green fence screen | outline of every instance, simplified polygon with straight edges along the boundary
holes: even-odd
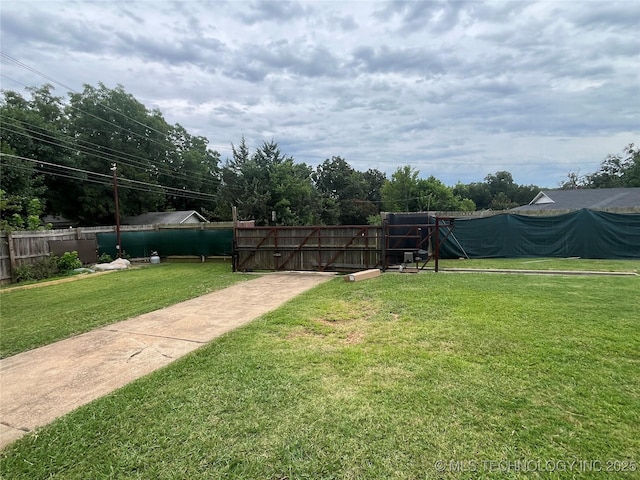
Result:
[[[446,239],[441,248],[441,258],[455,258],[467,256],[471,258],[506,257],[577,257],[599,259],[623,259],[640,258],[640,214],[627,214],[611,213],[584,209],[572,213],[550,216],[530,216],[506,213],[490,217],[471,219],[456,219],[453,234]]]
[[[156,251],[161,256],[230,256],[233,252],[233,229],[205,230],[174,229],[176,230],[143,231],[121,232],[121,240],[123,251],[132,258],[141,258],[150,257],[152,252]],[[106,253],[116,259],[117,255],[116,244],[116,233],[98,233],[97,237],[98,251],[99,255]]]

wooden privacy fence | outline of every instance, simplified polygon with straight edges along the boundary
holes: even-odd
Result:
[[[383,231],[381,226],[361,226],[301,227],[262,227],[236,228],[234,235],[234,271],[271,270],[318,271],[351,271],[355,269],[382,267]]]
[[[20,231],[0,234],[0,283],[5,283],[12,280],[13,275],[17,268],[26,265],[33,264],[52,254],[59,255],[69,251],[77,251],[84,263],[96,262],[95,235],[95,229],[78,229],[69,229],[34,231]]]
[[[432,257],[437,263],[439,246],[450,233],[453,227],[453,218],[441,216],[439,220],[423,216],[411,224],[392,224],[386,221],[384,225],[273,227],[237,226],[233,231],[233,240],[229,239],[229,251],[233,251],[233,265],[235,271],[269,270],[316,271],[336,271],[347,272],[375,268],[385,268],[402,263],[423,262],[422,268]],[[52,254],[60,255],[66,251],[77,250],[84,263],[95,263],[98,246],[97,240],[98,234],[114,234],[115,226],[57,230],[18,232],[0,235],[0,282],[11,281],[15,271],[20,266],[34,263]],[[122,231],[141,233],[156,230],[190,230],[231,229],[229,224],[191,224],[187,225],[150,225],[121,227]],[[160,255],[171,255],[176,253],[165,251]],[[124,251],[128,247],[123,239]]]
[[[431,218],[425,217],[423,222],[418,224],[391,224],[385,221],[383,226],[369,226],[268,227],[235,228],[234,233],[234,271],[270,270],[315,271],[335,271],[344,272],[374,268],[386,269],[393,265],[414,263],[422,269],[431,259],[435,259],[435,269],[438,270],[438,256],[439,246],[453,231],[453,217],[441,217]]]
[[[11,281],[17,268],[26,265],[35,263],[52,254],[59,255],[71,251],[77,251],[81,260],[86,264],[97,262],[97,235],[105,233],[115,233],[116,226],[101,226],[99,227],[83,227],[64,229],[33,231],[19,231],[0,234],[0,283],[6,283]],[[143,225],[121,226],[123,232],[138,232],[181,229],[194,230],[202,230],[226,228],[231,230],[232,224],[228,222],[223,224],[217,223],[205,223],[184,225]]]

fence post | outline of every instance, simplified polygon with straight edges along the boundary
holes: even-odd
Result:
[[[232,250],[232,270],[234,273],[237,272],[237,259],[238,255],[237,248],[237,240],[238,224],[237,207],[232,205],[232,217],[233,227]]]
[[[7,234],[8,249],[9,253],[10,265],[10,273],[12,281],[15,281],[16,273],[16,259],[14,245],[13,236],[10,230]]]

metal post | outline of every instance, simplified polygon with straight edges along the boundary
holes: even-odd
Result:
[[[232,271],[237,273],[238,261],[239,253],[237,247],[238,225],[237,207],[232,205],[233,234],[232,247],[233,247],[232,256]]]
[[[116,244],[118,258],[122,257],[121,239],[120,230],[119,205],[119,199],[117,185],[117,164],[113,163],[111,169],[113,173],[114,191],[115,208],[116,226],[116,236],[117,246]]]
[[[439,219],[436,215],[435,219],[434,238],[435,248],[434,252],[435,268],[435,272],[439,272],[439,251],[440,247],[439,230]]]
[[[389,232],[388,231],[388,226],[387,217],[381,213],[382,224],[381,229],[381,255],[382,271],[384,272],[388,269],[387,258],[387,245]]]

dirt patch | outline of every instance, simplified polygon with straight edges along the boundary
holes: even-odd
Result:
[[[359,344],[364,340],[365,336],[364,332],[360,331],[353,331],[348,333],[346,338],[344,339],[344,343],[347,345],[354,345]]]

